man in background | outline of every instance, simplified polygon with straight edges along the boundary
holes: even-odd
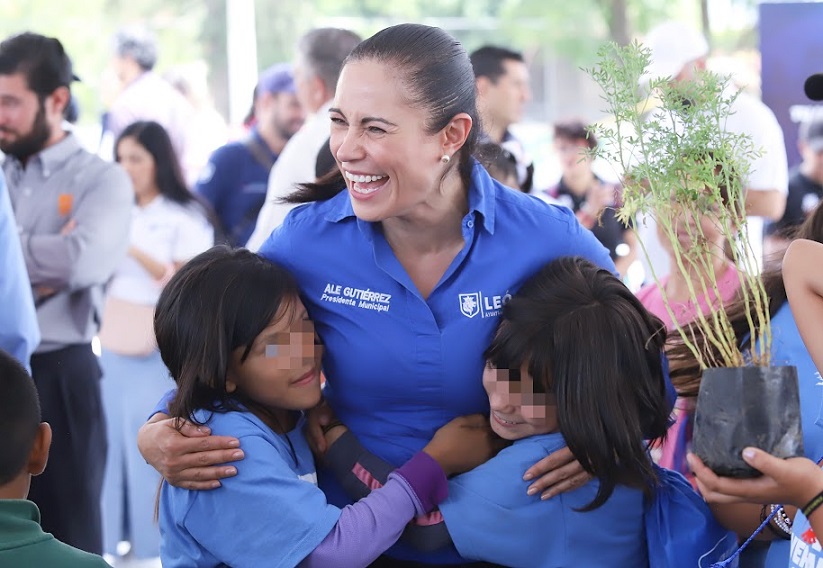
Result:
[[[281,224],[294,205],[279,202],[295,190],[297,184],[314,181],[316,174],[316,168],[319,152],[328,150],[330,127],[328,112],[335,94],[336,86],[345,58],[362,39],[351,31],[334,28],[320,28],[309,31],[298,42],[294,70],[297,95],[301,105],[308,115],[305,123],[286,145],[271,171],[265,203],[260,211],[255,229],[246,246],[253,251],[257,251],[273,230]]]
[[[267,187],[270,172],[287,143],[303,124],[304,113],[297,98],[293,77],[289,64],[280,64],[271,67],[262,73],[255,89],[253,107],[253,126],[245,139],[227,144],[213,153],[195,186],[195,191],[210,202],[220,222],[224,238],[231,246],[244,246],[251,235],[266,197]]]
[[[471,53],[470,58],[475,75],[477,88],[477,102],[483,134],[481,142],[492,142],[509,151],[517,160],[519,188],[526,193],[531,190],[533,183],[534,165],[527,157],[523,144],[509,130],[510,126],[522,120],[526,104],[531,98],[530,81],[528,69],[521,53],[505,48],[487,45],[482,47]]]
[[[8,182],[24,259],[34,297],[42,340],[31,358],[32,374],[40,399],[44,419],[54,430],[50,469],[33,480],[30,497],[40,508],[44,530],[69,545],[96,554],[103,553],[100,500],[106,456],[106,436],[99,382],[102,372],[90,345],[99,328],[105,284],[126,254],[134,196],[130,180],[119,165],[106,162],[83,149],[75,136],[62,127],[74,77],[71,63],[59,40],[28,32],[5,39],[0,45],[0,148],[6,155],[1,166]]]

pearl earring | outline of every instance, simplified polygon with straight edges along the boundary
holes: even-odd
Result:
[[[449,156],[445,154],[440,158],[441,163],[446,164],[448,164],[450,161],[450,156]]]

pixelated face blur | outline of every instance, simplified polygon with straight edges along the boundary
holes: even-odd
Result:
[[[440,183],[444,166],[440,162],[443,152],[440,136],[427,134],[425,127],[430,115],[426,110],[410,107],[407,89],[398,78],[398,74],[385,64],[371,60],[360,60],[344,65],[330,112],[331,125],[330,148],[346,181],[355,215],[364,221],[377,222],[392,218],[409,218],[435,207],[432,203],[440,197]]]
[[[271,410],[306,410],[316,405],[320,399],[320,366],[322,347],[316,344],[314,326],[300,300],[296,299],[284,304],[269,326],[256,337],[246,359],[241,359],[246,347],[239,347],[232,354],[227,391],[231,392],[238,390],[250,399]]]
[[[508,369],[499,369],[487,362],[483,376],[483,384],[489,398],[490,406],[490,421],[492,429],[502,438],[509,440],[516,440],[539,434],[543,434],[557,430],[557,423],[553,394],[535,392],[534,383],[525,364],[519,371],[519,380],[512,380],[511,373]]]

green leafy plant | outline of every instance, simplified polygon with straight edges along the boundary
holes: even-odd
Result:
[[[587,71],[603,90],[602,97],[613,120],[596,125],[593,130],[602,143],[594,152],[615,167],[624,182],[622,202],[617,214],[623,222],[645,216],[656,218],[659,234],[668,241],[674,253],[672,272],[679,271],[687,278],[690,300],[699,306],[698,298],[720,298],[714,260],[722,252],[709,245],[702,225],[708,218],[725,237],[734,263],[740,271],[741,293],[747,308],[750,337],[754,339],[752,350],[742,353],[725,310],[716,309],[704,314],[699,309],[695,323],[704,334],[706,341],[696,341],[687,328],[677,324],[677,330],[702,369],[717,367],[768,366],[771,340],[768,300],[748,238],[744,200],[748,165],[759,153],[748,136],[728,132],[724,126],[738,92],[730,88],[728,78],[701,70],[693,80],[676,82],[665,78],[646,78],[645,73],[650,61],[650,50],[637,43],[621,47],[612,43],[599,50],[597,66]],[[662,291],[664,303],[673,322],[678,321],[656,273],[653,278]],[[689,247],[684,247],[677,235],[687,232]],[[649,97],[638,87],[642,81],[648,84]],[[648,259],[646,246],[638,235],[644,253]]]

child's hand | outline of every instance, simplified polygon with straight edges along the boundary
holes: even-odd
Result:
[[[337,420],[336,416],[331,408],[323,398],[318,404],[307,412],[307,419],[305,429],[305,434],[310,447],[314,455],[321,458],[330,446],[322,429]]]
[[[459,417],[454,419],[439,429],[427,446],[422,449],[440,464],[447,476],[467,471],[487,461],[508,444],[496,436],[489,425],[488,417],[480,414]]]
[[[694,453],[687,456],[688,462],[694,473],[701,493],[706,501],[712,503],[730,503],[743,502],[787,504],[802,507],[818,494],[823,486],[823,471],[812,461],[806,458],[781,459],[755,448],[746,448],[743,452],[743,459],[750,465],[764,474],[762,477],[750,479],[737,479],[717,476]]]
[[[554,452],[531,467],[524,473],[524,480],[528,481],[537,478],[535,482],[528,487],[527,494],[532,495],[542,492],[541,499],[545,500],[560,494],[580,487],[592,479],[591,475],[586,472],[568,448],[564,447]]]
[[[243,459],[243,453],[236,438],[210,435],[210,430],[206,427],[186,422],[179,431],[176,427],[176,420],[159,413],[141,427],[138,433],[138,448],[144,459],[162,475],[170,485],[192,490],[202,490],[220,487],[219,479],[236,475],[236,468],[225,463]]]

